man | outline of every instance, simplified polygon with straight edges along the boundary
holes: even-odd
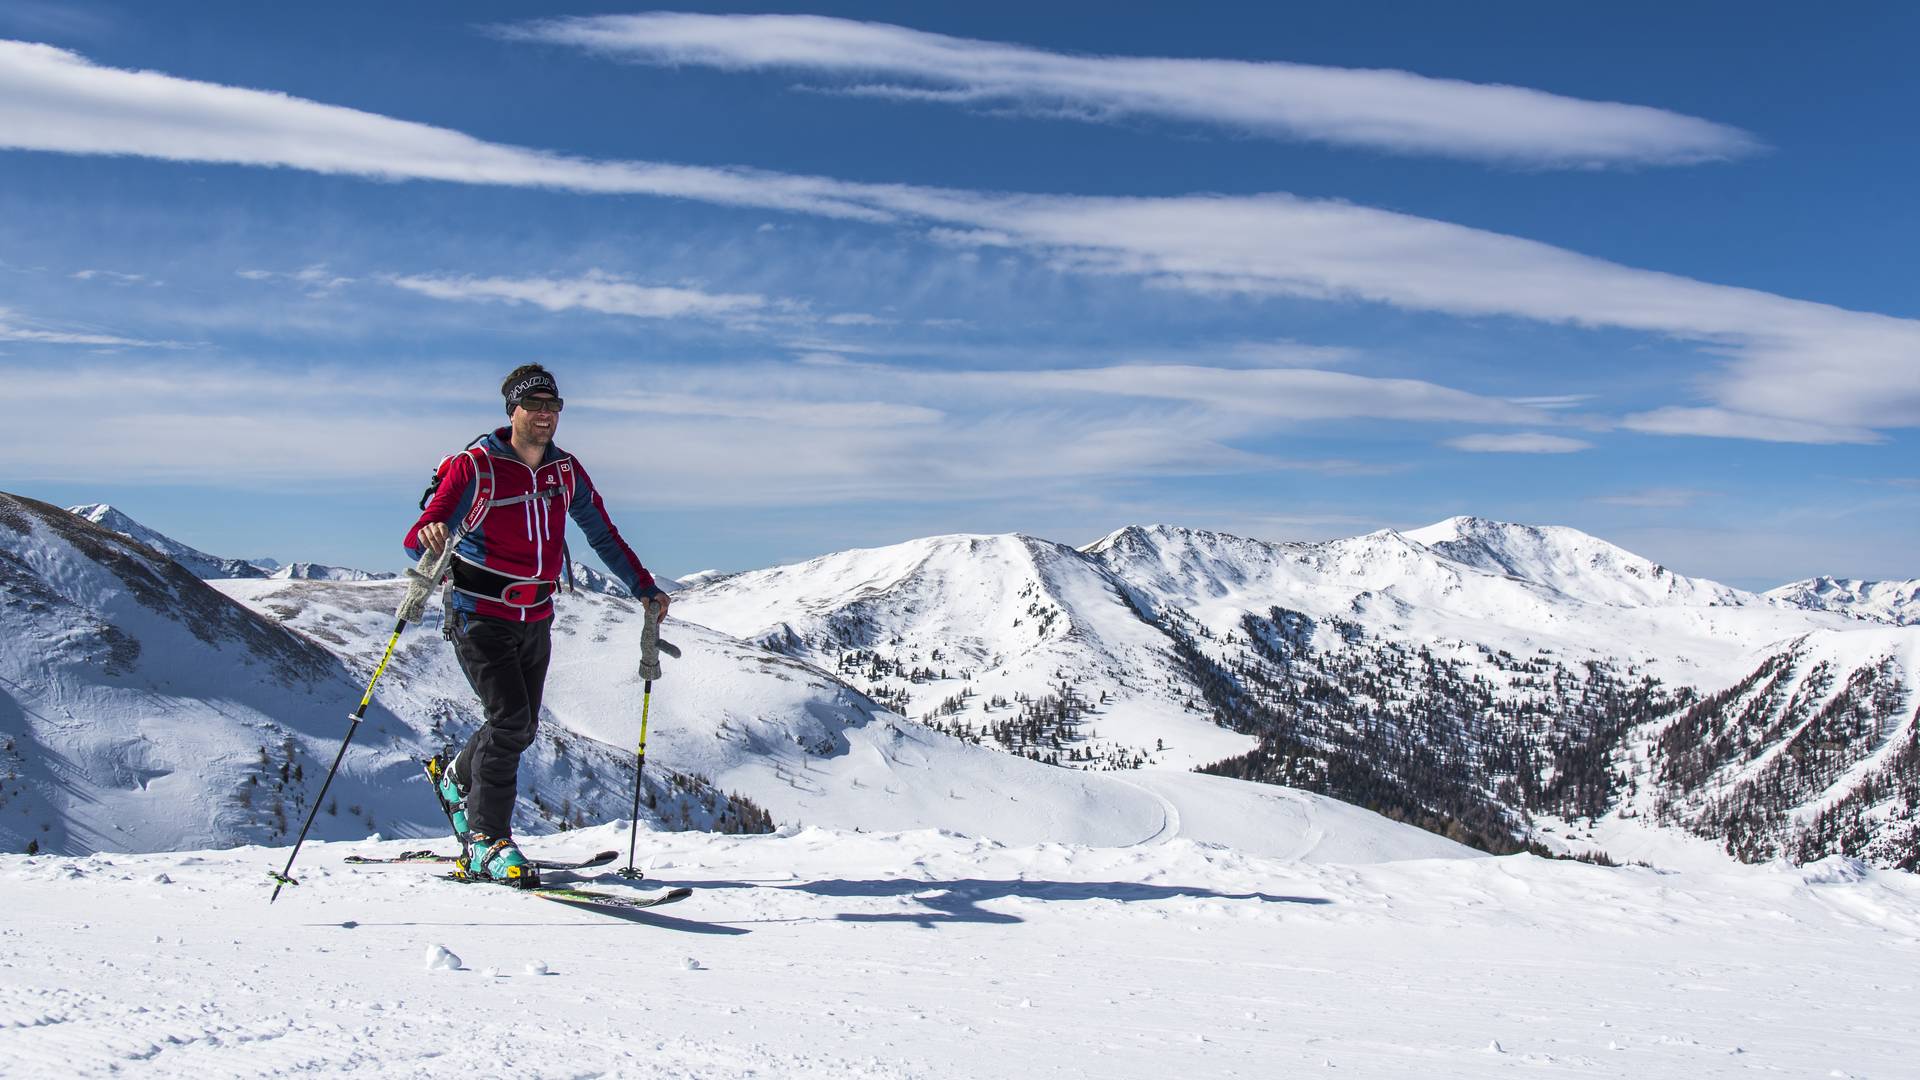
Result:
[[[457,869],[468,876],[526,887],[537,884],[537,872],[514,843],[511,827],[520,755],[534,740],[549,657],[553,594],[566,567],[565,516],[572,516],[609,569],[644,603],[655,605],[663,619],[670,600],[615,528],[581,462],[552,443],[563,405],[554,376],[539,364],[517,367],[501,385],[510,422],[441,464],[434,492],[404,542],[410,559],[455,542],[448,621],[458,661],[483,705],[486,721],[451,762],[437,754],[426,766],[463,849]]]

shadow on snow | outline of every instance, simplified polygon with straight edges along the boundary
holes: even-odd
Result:
[[[1061,882],[1038,880],[1002,880],[968,879],[941,881],[914,879],[866,880],[833,879],[768,887],[739,881],[673,882],[703,889],[770,887],[828,897],[911,897],[927,910],[891,913],[842,913],[832,918],[850,922],[912,922],[927,928],[942,922],[968,922],[1009,925],[1026,921],[1020,916],[986,910],[978,906],[984,902],[1012,898],[1051,901],[1112,900],[1126,903],[1180,899],[1209,900],[1252,900],[1268,903],[1324,905],[1333,903],[1332,899],[1260,893],[1225,893],[1199,887],[1150,885],[1128,882]]]

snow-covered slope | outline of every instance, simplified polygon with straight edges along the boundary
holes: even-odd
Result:
[[[316,637],[297,633],[217,592],[174,561],[80,517],[35,501],[0,493],[0,847],[54,851],[150,850],[284,839],[303,821],[391,626],[399,586],[351,637],[321,626]],[[393,711],[384,692],[370,708],[314,827],[316,837],[359,837],[373,831],[415,836],[439,833],[445,827],[421,782],[415,758],[473,720],[471,704],[439,697]],[[533,832],[626,813],[631,793],[631,753],[583,739],[570,756],[554,753],[566,730],[557,727],[535,747],[524,777],[521,822]],[[726,799],[662,764],[654,796],[661,814],[677,822],[709,826],[737,811]],[[357,588],[351,583],[227,579],[221,585],[294,591]],[[426,664],[424,634],[404,638],[394,670]]]
[[[346,853],[396,852],[409,843],[308,844],[296,871],[302,882],[269,907],[264,868],[285,862],[284,849],[71,858],[0,856],[6,903],[0,1012],[0,1071],[30,1077],[562,1076],[928,1080],[1098,1076],[1104,1080],[1310,1076],[1438,1080],[1563,1076],[1681,1080],[1750,1076],[1907,1078],[1920,1054],[1910,992],[1920,932],[1920,879],[1834,858],[1799,870],[1776,864],[1682,873],[1513,858],[1318,866],[1183,842],[1132,848],[997,844],[943,833],[801,830],[766,836],[642,833],[637,842],[653,885],[691,885],[691,900],[625,921],[495,889],[442,882],[424,867],[352,868]],[[603,827],[536,841],[535,851],[560,857],[629,846],[624,828]],[[632,888],[610,876],[591,888]]]
[[[42,503],[0,494],[0,733],[5,733],[0,842],[13,851],[33,842],[45,850],[149,849],[272,837],[296,805],[290,770],[312,765],[314,741],[341,730],[342,703],[356,697],[345,671],[327,652],[217,594],[175,562],[87,520]],[[392,717],[371,712],[366,745],[376,749],[391,744]],[[345,805],[365,799],[369,776],[356,770],[339,788]],[[334,836],[364,834],[368,824],[334,817],[323,831]]]
[[[1217,759],[1228,775],[1308,786],[1497,848],[1528,831],[1526,815],[1598,817],[1639,781],[1608,764],[1630,730],[1644,741],[1692,701],[1738,682],[1791,641],[1851,634],[1861,623],[1834,613],[1788,608],[1710,581],[1687,578],[1577,530],[1455,518],[1421,529],[1311,544],[1277,544],[1166,525],[1124,528],[1079,551],[1026,536],[943,536],[704,581],[683,591],[676,611],[831,668],[922,722],[1019,753],[1080,767],[1183,768]]]
[[[1455,844],[1320,796],[1199,777],[1159,790],[1120,777],[1056,769],[965,743],[896,717],[819,668],[680,619],[677,612],[664,631],[686,654],[669,664],[649,706],[648,763],[711,779],[721,789],[746,795],[780,821],[854,829],[936,828],[1008,842],[1124,845],[1183,838],[1219,843],[1244,842],[1251,851],[1323,859],[1336,854],[1348,860],[1470,855]],[[541,763],[557,775],[543,799],[565,822],[596,821],[589,806],[564,791],[599,793],[614,783],[602,767],[576,762],[578,744],[618,749],[629,755],[638,730],[642,686],[636,672],[642,618],[637,603],[584,592],[561,598],[542,721],[560,735],[535,745]],[[222,590],[369,668],[404,588],[397,582],[365,583],[229,581]],[[437,611],[394,659],[378,698],[398,715],[439,719],[436,731],[463,739],[475,720],[470,690],[438,633]],[[1238,815],[1211,813],[1200,804],[1237,809]]]
[[[378,572],[306,562],[293,562],[277,568],[265,576],[278,580],[305,580],[360,581],[391,579],[399,576],[392,572]]]
[[[96,503],[70,507],[68,511],[104,528],[145,545],[178,563],[195,576],[204,579],[239,578],[254,578],[267,576],[269,569],[245,560],[210,555],[177,541],[145,526],[108,504]]]
[[[1114,575],[1138,589],[1152,605],[1182,611],[1217,632],[1230,631],[1246,612],[1265,614],[1272,607],[1343,619],[1407,642],[1460,641],[1531,654],[1543,649],[1579,657],[1629,660],[1675,684],[1730,682],[1748,669],[1751,652],[1800,633],[1846,625],[1823,613],[1783,611],[1750,594],[1698,579],[1685,578],[1577,530],[1511,525],[1467,517],[1407,532],[1384,531],[1316,544],[1275,544],[1168,526],[1125,528],[1083,549]]]
[[[1769,591],[1763,595],[1774,603],[1797,608],[1835,612],[1861,619],[1897,625],[1920,625],[1920,579],[1900,581],[1867,581],[1826,577],[1818,577],[1792,583]]]
[[[1183,701],[1165,633],[1139,613],[1125,585],[1073,548],[1031,537],[958,535],[929,538],[887,548],[842,552],[798,565],[733,575],[684,589],[675,600],[683,616],[837,671],[895,710],[963,736],[1048,761],[1073,763],[1094,768],[1150,763],[1181,770],[1246,750],[1252,741],[1220,729]]]
[[[1917,631],[1796,607],[1673,573],[1578,531],[1457,518],[1425,528],[1314,544],[1276,544],[1165,525],[1123,529],[1082,550],[1026,536],[943,536],[748,573],[700,576],[679,591],[672,632],[690,652],[657,690],[650,758],[666,777],[703,777],[766,808],[776,820],[842,827],[935,827],[1013,842],[1132,844],[1184,837],[1309,858],[1376,859],[1459,849],[1328,801],[1330,795],[1495,851],[1531,837],[1553,848],[1658,824],[1696,834],[1747,858],[1841,852],[1906,866],[1920,851],[1908,781],[1920,768],[1914,723]],[[563,598],[545,734],[530,756],[523,829],[562,828],[620,814],[636,724],[638,611],[629,599],[588,590]],[[222,580],[219,589],[332,653],[348,686],[367,677],[401,591],[398,581]],[[353,755],[354,770],[404,777],[424,748],[461,739],[478,720],[466,684],[429,622],[405,638],[378,696],[393,718],[392,745]],[[251,834],[199,815],[211,841],[277,836],[289,811],[272,746],[251,733],[251,767],[213,782],[275,783]],[[352,816],[398,833],[438,831],[429,805],[370,797]],[[277,712],[239,723],[289,740],[289,771],[327,755],[326,721],[280,732]],[[703,789],[662,809],[675,824],[742,820],[721,796]],[[1802,673],[1788,690],[1740,697],[1783,667]],[[323,717],[354,697],[337,686],[301,706]],[[24,613],[19,641],[43,632],[37,612]],[[187,664],[212,671],[226,660],[194,656]],[[1319,796],[1245,783],[1288,784]]]
[[[1881,627],[1853,632],[1820,632],[1787,642],[1739,682],[1689,706],[1670,721],[1648,726],[1632,749],[1649,767],[1628,772],[1646,779],[1616,813],[1647,816],[1656,823],[1682,825],[1752,862],[1783,856],[1802,862],[1835,850],[1866,857],[1881,865],[1920,870],[1920,711],[1920,630]]]
[[[55,851],[136,850],[286,839],[299,825],[389,633],[404,586],[400,582],[262,579],[201,582],[172,561],[45,503],[0,496],[0,570],[7,586],[0,612],[0,846]],[[1049,768],[952,739],[895,717],[821,670],[676,618],[669,633],[687,653],[654,688],[649,745],[649,818],[672,828],[750,826],[752,804],[731,801],[706,783],[749,795],[781,821],[871,829],[938,828],[1009,842],[1120,845],[1187,840],[1247,843],[1249,850],[1314,859],[1457,857],[1472,854],[1443,839],[1316,796],[1203,778],[1153,789],[1112,776]],[[540,737],[524,761],[516,830],[531,835],[626,816],[640,711],[639,608],[630,600],[583,591],[562,599]],[[316,836],[437,836],[445,829],[414,762],[429,749],[463,740],[479,722],[477,707],[431,612],[402,637],[316,827]]]
[[[1556,593],[1592,604],[1636,607],[1659,606],[1744,606],[1757,602],[1755,596],[1711,581],[1680,576],[1655,563],[1577,530],[1560,526],[1526,526],[1461,516],[1401,534],[1447,560],[1547,587]]]
[[[609,574],[593,568],[576,560],[571,565],[573,583],[576,589],[594,592],[616,597],[628,598],[632,595],[623,583]],[[668,584],[657,580],[665,589]]]

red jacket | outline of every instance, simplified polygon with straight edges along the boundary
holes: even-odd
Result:
[[[538,469],[527,466],[510,447],[511,429],[503,426],[484,438],[472,449],[447,459],[439,469],[437,489],[403,540],[410,559],[418,559],[424,550],[417,537],[422,524],[443,521],[457,535],[476,513],[476,500],[487,486],[485,504],[455,546],[455,561],[468,564],[468,571],[456,567],[455,582],[484,576],[492,584],[498,580],[485,573],[474,575],[471,568],[517,581],[546,583],[549,594],[557,585],[566,567],[565,518],[571,516],[608,567],[640,599],[661,593],[653,578],[613,525],[590,478],[576,457],[550,444]],[[523,622],[547,618],[553,613],[550,598],[528,606],[516,606],[457,590],[452,597],[457,611]]]

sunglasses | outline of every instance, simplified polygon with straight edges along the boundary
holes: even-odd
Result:
[[[564,403],[563,399],[557,397],[547,398],[535,398],[530,397],[519,399],[517,403],[520,408],[530,412],[540,412],[561,413]]]

